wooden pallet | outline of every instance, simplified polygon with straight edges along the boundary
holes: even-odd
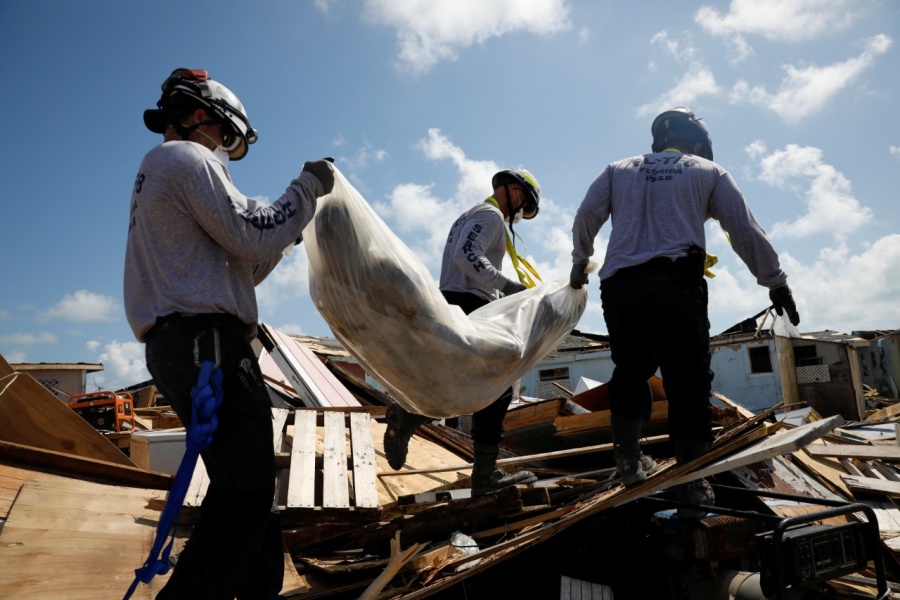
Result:
[[[287,481],[287,489],[283,509],[288,511],[296,509],[378,509],[379,501],[376,485],[376,460],[370,425],[371,417],[367,412],[311,409],[296,409],[294,413],[294,432],[290,450],[291,459]],[[316,450],[318,441],[322,442],[321,467],[317,464],[318,454]],[[320,418],[322,423],[321,432],[316,423]]]
[[[348,517],[347,512],[362,512],[358,517],[370,518],[372,511],[380,512],[376,480],[376,458],[371,429],[371,415],[367,412],[353,409],[301,408],[292,410],[273,408],[273,444],[279,468],[275,501],[283,517],[294,523],[301,523],[326,512],[333,517]],[[185,508],[196,508],[200,506],[209,483],[202,461],[198,461],[184,504]]]

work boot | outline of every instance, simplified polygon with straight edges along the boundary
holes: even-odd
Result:
[[[496,465],[499,449],[499,445],[488,445],[475,442],[474,447],[474,461],[471,478],[472,490],[472,497],[477,498],[512,485],[534,483],[537,478],[532,471],[521,471],[514,473],[508,473]]]
[[[676,490],[677,499],[685,504],[698,505],[713,505],[715,501],[715,496],[711,486],[704,478],[679,485]],[[684,465],[702,456],[708,451],[710,446],[709,442],[684,441],[675,441],[676,466]],[[676,512],[680,518],[691,519],[703,519],[708,513],[704,510],[686,507],[679,507]]]
[[[409,442],[417,427],[433,420],[428,417],[408,412],[398,404],[394,403],[387,406],[385,418],[387,426],[385,430],[383,442],[384,449],[389,465],[395,470],[401,469],[406,461]]]
[[[643,481],[658,469],[658,464],[649,456],[642,454],[639,441],[641,428],[643,421],[642,417],[622,416],[612,415],[611,420],[611,430],[617,471],[625,487],[631,487]]]

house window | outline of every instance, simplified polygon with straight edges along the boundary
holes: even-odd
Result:
[[[815,345],[808,345],[804,346],[794,346],[795,366],[807,366],[820,365],[824,364],[823,358],[817,356],[816,347]]]
[[[538,398],[544,399],[557,398],[563,396],[569,396],[573,393],[574,386],[567,366],[553,369],[543,369],[538,371],[538,380],[535,391]]]
[[[562,367],[560,368],[539,370],[538,375],[539,381],[543,382],[548,381],[555,381],[569,379],[569,367]]]
[[[768,346],[760,346],[756,347],[748,347],[748,352],[751,374],[772,373],[773,369],[770,352]]]
[[[52,393],[58,398],[60,397],[59,388],[61,382],[57,379],[42,378],[37,381]]]

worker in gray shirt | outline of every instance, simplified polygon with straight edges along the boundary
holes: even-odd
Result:
[[[515,251],[513,225],[523,219],[532,219],[538,214],[540,187],[533,175],[525,169],[508,169],[496,173],[492,179],[493,194],[458,217],[451,227],[443,254],[439,287],[446,300],[468,314],[494,300],[526,289],[525,285],[504,275],[500,270],[504,254],[508,253],[520,271],[520,257]],[[531,471],[508,473],[496,465],[506,412],[512,400],[513,391],[510,387],[496,401],[472,415],[472,433],[474,448],[474,463],[472,473],[472,496],[477,497],[512,485],[532,483],[537,479]],[[388,406],[386,416],[387,426],[384,437],[384,449],[390,465],[399,470],[405,462],[409,440],[417,426],[431,419],[410,413],[395,403]]]
[[[627,487],[637,484],[658,468],[654,460],[641,452],[639,442],[642,425],[650,416],[652,397],[648,380],[659,368],[669,405],[669,435],[674,444],[678,466],[706,454],[712,442],[711,382],[707,284],[704,278],[706,259],[705,221],[716,218],[728,235],[734,250],[769,294],[776,311],[797,325],[800,318],[776,253],[730,174],[714,161],[708,127],[687,108],[679,107],[660,114],[652,123],[652,153],[624,159],[606,166],[591,184],[577,212],[573,226],[571,286],[579,289],[588,282],[585,268],[594,253],[594,239],[607,218],[613,222],[605,257],[599,273],[602,305],[615,369],[609,384],[612,435],[617,469]],[[687,505],[711,505],[715,498],[710,484],[702,479],[678,487],[677,496],[682,503],[679,515],[697,518],[705,513]]]
[[[334,183],[333,166],[326,160],[308,161],[281,197],[271,204],[247,198],[232,184],[228,162],[243,159],[257,136],[239,99],[227,88],[200,70],[176,69],[164,82],[157,108],[143,112],[147,129],[164,136],[162,144],[151,149],[143,158],[132,191],[124,274],[125,313],[137,340],[146,343],[146,363],[155,385],[191,432],[193,387],[199,387],[200,361],[214,361],[221,370],[221,405],[216,412],[217,423],[209,447],[200,453],[210,481],[198,519],[167,584],[156,597],[161,600],[189,598],[233,600],[277,598],[283,583],[282,533],[277,512],[273,511],[275,476],[271,404],[251,341],[255,337],[258,315],[254,288],[275,268],[287,248],[300,241],[302,230],[315,214],[317,198],[329,193]]]

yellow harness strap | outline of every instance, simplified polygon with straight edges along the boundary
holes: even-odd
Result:
[[[508,229],[505,229],[506,237],[506,249],[520,282],[527,288],[533,288],[538,284],[534,281],[542,282],[541,278],[532,265],[516,251],[512,238]],[[495,198],[489,197],[485,201],[499,209],[499,205]],[[521,237],[516,233],[515,235],[524,242]]]
[[[718,261],[718,256],[708,253],[706,255],[704,275],[709,278],[714,278],[715,274],[710,270]]]

